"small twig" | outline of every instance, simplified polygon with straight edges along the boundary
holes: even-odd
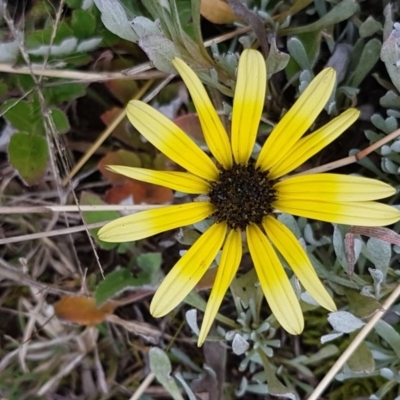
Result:
[[[381,319],[386,312],[397,299],[400,295],[400,283],[386,301],[383,305],[381,309],[377,310],[369,321],[358,334],[348,347],[331,368],[324,378],[322,380],[308,399],[309,400],[318,400],[326,388],[334,378],[339,371],[351,356],[361,343],[371,331],[379,320]]]
[[[64,4],[65,6],[65,0],[61,0],[58,6],[56,13],[55,21],[52,24],[53,26],[51,35],[47,52],[44,58],[42,66],[42,72],[46,69],[47,64],[51,54],[51,50],[55,40],[59,25],[60,22],[63,14]],[[38,78],[38,83],[42,82],[43,74],[41,73]],[[31,68],[31,74],[32,72],[32,66]]]
[[[103,222],[99,222],[91,224],[81,225],[79,226],[56,230],[48,232],[42,232],[11,237],[3,239],[0,239],[0,245],[7,244],[16,243],[31,240],[39,239],[56,236],[70,234],[83,231],[87,231],[89,229],[93,229],[98,228],[103,226],[110,221],[105,221]]]
[[[80,169],[95,152],[121,122],[122,122],[126,115],[126,110],[124,109],[112,122],[97,139],[84,155],[81,158],[71,171],[70,171],[68,175],[62,182],[62,186],[65,186],[70,180]],[[154,81],[150,80],[142,87],[134,97],[136,99],[140,99],[149,88]]]
[[[150,385],[154,379],[155,378],[155,374],[151,372],[144,380],[140,385],[135,392],[130,398],[129,400],[139,400],[139,398],[143,395],[146,390]]]
[[[313,173],[319,173],[328,171],[345,166],[358,161],[362,159],[385,144],[396,138],[400,135],[400,128],[391,133],[365,149],[360,151],[355,154],[327,164],[313,168],[308,170],[291,176],[308,174]]]
[[[94,153],[109,136],[113,131],[123,120],[126,116],[126,109],[123,109],[121,112],[112,122],[105,130],[96,141],[90,148],[82,157],[74,167],[69,173],[67,177],[63,180],[62,185],[65,186],[80,169]],[[173,79],[174,75],[169,75],[149,94],[145,97],[143,99],[144,102],[148,102],[154,97]],[[148,81],[139,91],[134,97],[134,99],[140,99],[144,95],[154,81]]]
[[[112,80],[144,80],[165,78],[168,74],[157,70],[146,71],[152,68],[151,64],[149,63],[142,64],[132,69],[127,72],[123,71],[119,72],[89,72],[66,70],[35,68],[31,68],[24,66],[20,67],[5,63],[0,63],[0,72],[26,75],[32,73],[35,75],[45,77],[51,78],[68,79],[68,82],[57,82],[57,85],[70,84],[72,80],[78,82],[100,82]]]
[[[34,213],[63,212],[78,212],[82,211],[86,212],[107,211],[142,211],[160,207],[164,205],[79,205],[81,206],[73,205],[67,205],[65,206],[22,206],[0,207],[0,214],[21,214]]]
[[[65,79],[72,80],[79,82],[100,82],[112,80],[137,80],[160,79],[165,78],[167,74],[158,70],[154,70],[151,62],[146,62],[130,69],[119,72],[90,72],[66,70],[43,68],[35,68],[23,66],[15,66],[12,64],[4,63],[0,63],[0,72],[16,74],[32,74],[44,77]],[[247,26],[203,42],[205,47],[210,47],[212,43],[220,43],[247,32],[251,30],[251,27]],[[58,85],[62,85],[62,82],[57,82]],[[70,81],[65,83],[67,84],[71,82]]]

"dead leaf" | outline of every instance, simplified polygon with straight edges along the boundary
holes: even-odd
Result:
[[[113,108],[109,110],[102,114],[100,118],[105,125],[108,126],[115,120],[119,117],[120,114],[124,112],[125,111],[121,108],[117,107],[113,107]],[[125,119],[124,121],[117,125],[117,126],[113,131],[113,135],[117,137],[121,135],[123,136],[126,135],[125,123]]]
[[[350,277],[352,278],[354,273],[355,259],[355,253],[354,246],[355,238],[353,233],[346,233],[344,242],[345,246],[345,252],[347,257],[348,267],[348,272]]]
[[[367,227],[353,226],[349,231],[349,233],[364,235],[365,236],[378,239],[388,243],[400,246],[400,234],[388,228],[382,227]]]
[[[108,191],[105,199],[108,204],[120,204],[130,198],[132,198],[132,204],[164,204],[173,200],[173,192],[171,189],[156,185],[125,178],[125,180],[122,184],[115,186]]]
[[[127,104],[134,96],[138,90],[138,86],[137,81],[133,80],[127,80],[114,80],[106,81],[105,84],[108,88],[119,101],[123,104]]]
[[[198,290],[204,290],[211,289],[213,286],[215,279],[218,266],[214,268],[209,268],[200,280],[196,286],[197,291]]]
[[[202,16],[211,22],[217,24],[231,24],[235,22],[239,22],[240,18],[232,12],[231,8],[225,1],[221,0],[201,0],[201,7],[200,12]]]
[[[223,400],[224,396],[223,389],[225,381],[226,352],[226,348],[219,343],[215,342],[205,342],[203,348],[206,364],[212,369],[214,373],[210,373],[207,369],[206,374],[200,378],[193,381],[191,387],[194,392],[199,398],[213,400]]]
[[[205,143],[203,132],[201,128],[200,122],[197,114],[193,113],[190,113],[185,115],[179,116],[172,121],[179,127],[187,134],[191,137],[198,141]]]
[[[62,298],[54,304],[54,308],[55,314],[58,318],[82,325],[92,325],[100,323],[104,321],[107,315],[113,313],[115,309],[115,304],[107,303],[100,307],[97,307],[94,298],[79,296],[67,296]]]
[[[268,57],[269,51],[269,47],[266,35],[265,29],[264,22],[261,17],[254,12],[248,9],[247,5],[240,0],[227,0],[234,14],[240,18],[249,25],[250,25],[254,32],[260,45],[263,54],[265,59]]]
[[[129,151],[123,150],[119,150],[117,151],[109,153],[99,161],[98,167],[100,171],[110,182],[115,184],[119,183],[123,183],[127,178],[122,175],[110,171],[105,167],[108,165],[120,165],[134,167],[141,167],[141,161],[139,157],[134,153]]]
[[[138,321],[127,321],[122,319],[115,315],[108,315],[106,319],[108,322],[120,325],[121,326],[128,331],[133,333],[142,337],[152,344],[157,344],[161,336],[166,337],[165,333],[163,333],[149,324],[144,322]]]

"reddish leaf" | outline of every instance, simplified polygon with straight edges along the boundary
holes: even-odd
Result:
[[[163,204],[173,200],[173,193],[171,189],[148,183],[133,180],[124,178],[127,179],[120,185],[114,187],[109,190],[106,195],[106,202],[110,204],[119,204],[132,197],[132,204]]]
[[[114,129],[112,133],[112,136],[129,146],[140,149],[142,148],[146,148],[146,144],[141,141],[138,135],[133,135],[131,131],[128,129],[129,123],[125,117]],[[125,111],[121,108],[116,107],[107,111],[100,116],[105,125],[109,126],[121,113]]]
[[[104,83],[113,94],[123,104],[127,104],[134,96],[136,92],[137,94],[138,88],[137,81],[131,80],[111,80]]]
[[[205,141],[198,116],[194,112],[189,114],[183,115],[175,118],[173,122],[183,130],[188,135],[196,140],[200,141],[204,143]]]
[[[215,279],[218,267],[217,265],[217,267],[208,269],[196,286],[196,289],[200,291],[203,290],[211,289],[213,286]]]
[[[350,229],[349,233],[360,234],[369,237],[378,239],[386,242],[392,244],[400,246],[400,234],[388,228],[382,227],[364,227],[354,226]]]
[[[101,119],[106,126],[108,126],[123,112],[123,108],[114,107],[101,115]],[[126,120],[124,119],[113,131],[113,135],[117,137],[127,135],[125,127]]]
[[[119,165],[135,167],[141,167],[141,161],[139,157],[134,153],[129,151],[123,150],[119,150],[117,151],[109,153],[99,161],[98,167],[101,173],[112,183],[123,183],[127,178],[122,175],[110,171],[105,167],[108,165]]]
[[[56,303],[54,305],[55,315],[59,318],[83,325],[92,325],[103,322],[107,315],[113,313],[115,306],[109,303],[107,303],[100,307],[97,307],[93,298],[91,298],[80,296],[67,296],[62,298]]]
[[[346,233],[344,242],[345,244],[345,251],[349,268],[348,271],[350,277],[352,278],[354,273],[355,259],[355,255],[354,246],[355,238],[353,233],[347,232],[349,233]]]

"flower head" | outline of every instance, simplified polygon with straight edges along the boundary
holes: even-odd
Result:
[[[232,113],[231,134],[227,134],[202,84],[194,72],[182,60],[175,58],[173,63],[189,90],[197,111],[206,142],[213,158],[201,150],[179,127],[148,105],[139,101],[131,101],[127,108],[128,118],[144,137],[188,172],[160,171],[111,165],[111,170],[135,179],[160,185],[189,194],[203,195],[197,201],[150,210],[120,218],[104,226],[98,234],[103,241],[120,242],[139,240],[172,229],[192,224],[211,217],[214,222],[199,238],[175,265],[160,285],[151,302],[150,311],[156,317],[163,317],[179,304],[198,283],[217,255],[222,250],[214,284],[207,305],[198,343],[203,344],[225,294],[237,271],[242,257],[242,239],[246,238],[251,257],[261,286],[271,310],[283,328],[292,334],[300,334],[305,326],[299,302],[277,254],[283,257],[303,286],[319,304],[329,310],[335,310],[335,304],[316,274],[305,251],[291,231],[274,216],[277,211],[323,221],[350,225],[373,226],[388,225],[400,219],[400,213],[395,208],[372,201],[393,195],[396,191],[387,184],[368,178],[327,173],[286,176],[344,132],[358,117],[359,111],[351,108],[311,134],[304,136],[329,99],[335,83],[335,71],[331,68],[325,69],[314,78],[295,103],[274,128],[263,146],[256,160],[251,159],[263,107],[266,89],[266,69],[263,57],[256,50],[245,50],[240,57]]]

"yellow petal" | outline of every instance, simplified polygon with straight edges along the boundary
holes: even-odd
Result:
[[[300,199],[302,200],[336,202],[370,201],[388,197],[396,193],[396,190],[389,185],[374,179],[366,178],[362,177],[327,173],[322,173],[318,174],[309,174],[290,177],[274,185],[274,189],[278,190],[278,196],[279,200],[291,200],[296,201]]]
[[[306,200],[290,199],[279,199],[272,205],[277,209],[283,212],[289,213],[293,215],[329,222],[342,224],[362,226],[383,226],[392,224],[396,222],[400,219],[400,211],[390,206],[376,202],[327,202]]]
[[[242,255],[241,231],[237,230],[231,230],[224,245],[221,256],[215,280],[206,308],[204,317],[200,331],[198,341],[198,346],[202,345],[206,338],[224,297],[226,292],[230,285],[236,273],[240,263]]]
[[[193,70],[182,60],[178,58],[174,58],[172,63],[179,73],[188,89],[193,101],[199,117],[200,122],[206,142],[211,152],[219,163],[226,169],[232,168],[232,155],[228,136],[222,123],[203,85]]]
[[[137,100],[133,100],[128,103],[127,110],[127,114],[128,118],[134,127],[150,142],[163,153],[188,171],[205,179],[210,180],[216,180],[219,174],[217,168],[210,158],[177,126],[162,114],[145,103]]]
[[[329,144],[338,137],[351,125],[356,121],[360,113],[357,109],[349,109],[313,133],[299,140],[292,148],[287,156],[272,168],[269,169],[269,175],[271,179],[276,179],[289,173],[302,164]]]
[[[256,271],[260,284],[271,310],[279,322],[286,331],[294,335],[299,334],[303,331],[304,325],[303,315],[297,298],[286,274],[271,244],[262,231],[255,225],[249,225],[246,229],[247,238],[249,249]]]
[[[207,202],[195,202],[185,204],[175,205],[143,211],[138,213],[119,218],[107,224],[99,230],[98,235],[101,240],[120,243],[134,241],[152,236],[159,233],[198,222],[210,216],[214,211],[214,206]]]
[[[287,157],[295,144],[311,126],[328,101],[334,86],[336,74],[334,68],[327,68],[323,70],[313,79],[294,104],[274,128],[261,150],[256,165],[264,170],[270,170]]]
[[[194,194],[205,194],[210,190],[210,186],[208,182],[197,176],[186,172],[168,171],[157,171],[149,169],[114,165],[108,165],[107,169],[130,178],[145,182],[163,186],[175,190],[185,193]]]
[[[239,61],[236,86],[233,105],[232,116],[232,127],[231,138],[233,155],[236,163],[244,164],[248,162],[253,149],[258,129],[260,119],[265,100],[266,84],[266,69],[265,62],[262,55],[257,51],[248,49],[243,51]]]
[[[222,245],[226,235],[227,227],[226,223],[213,224],[205,233],[203,233],[199,238],[170,271],[157,290],[152,300],[150,307],[151,314],[155,317],[162,317],[168,313],[183,301],[200,280],[215,258]]]
[[[268,237],[290,266],[301,283],[313,298],[323,307],[331,311],[335,311],[336,307],[331,297],[319,279],[305,251],[291,231],[283,224],[271,216],[267,216],[264,220],[263,225]]]

